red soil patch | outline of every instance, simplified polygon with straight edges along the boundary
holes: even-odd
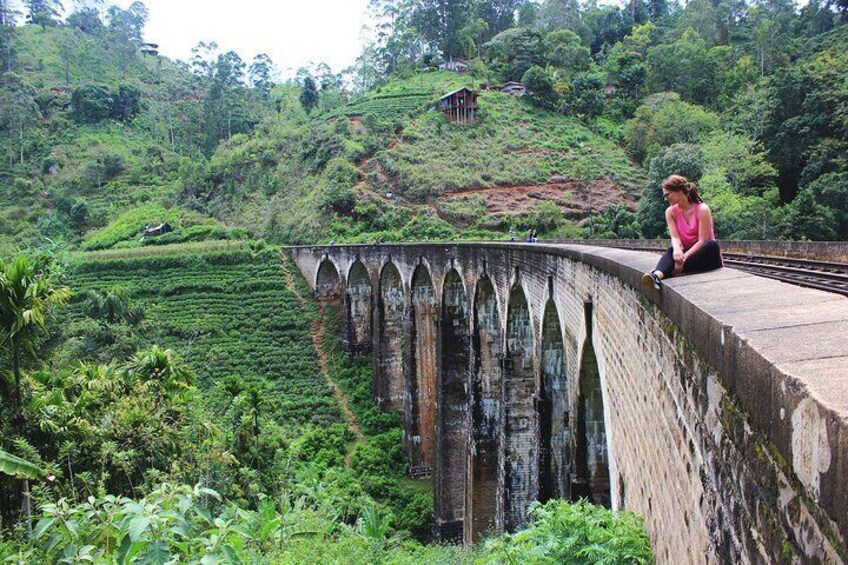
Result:
[[[438,202],[447,202],[473,195],[480,195],[484,197],[488,214],[496,218],[513,215],[521,215],[534,209],[543,201],[549,201],[559,206],[566,218],[574,220],[580,220],[587,216],[591,211],[598,212],[608,207],[623,204],[631,209],[635,209],[636,201],[624,192],[612,179],[603,178],[585,182],[573,180],[565,180],[534,185],[517,185],[467,189],[443,194],[438,197]]]

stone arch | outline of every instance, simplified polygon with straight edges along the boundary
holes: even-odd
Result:
[[[436,293],[430,273],[424,265],[419,265],[413,273],[410,306],[412,357],[410,365],[408,424],[407,442],[410,459],[410,472],[413,477],[429,477],[434,463],[435,447],[436,387],[437,364],[436,359],[437,331],[437,306]]]
[[[611,503],[609,462],[603,392],[598,361],[592,341],[593,332],[592,323],[592,302],[588,301],[584,306],[586,337],[583,347],[578,375],[577,423],[575,464],[576,476],[572,489],[572,498],[588,498],[595,503],[610,507]]]
[[[459,274],[454,268],[445,275],[443,290],[439,340],[440,378],[438,385],[438,401],[437,472],[435,480],[435,512],[438,537],[443,540],[461,540],[463,535],[465,481],[466,477],[467,413],[467,401],[466,386],[469,370],[470,337],[469,332],[469,304],[464,284]]]
[[[560,319],[555,302],[552,296],[546,302],[542,323],[541,375],[538,394],[538,411],[540,439],[539,482],[539,500],[544,501],[555,498],[570,498],[571,437],[566,357]]]
[[[339,271],[336,266],[330,258],[325,257],[319,266],[316,277],[315,292],[315,296],[320,300],[336,299],[340,297],[342,285]]]
[[[536,431],[537,422],[534,405],[535,379],[533,358],[534,344],[533,330],[528,302],[521,284],[516,281],[510,292],[507,312],[506,343],[504,363],[502,415],[503,443],[502,481],[504,510],[503,517],[505,530],[514,531],[524,523],[527,509],[531,501],[535,499],[537,475],[534,471],[538,458]]]
[[[366,268],[362,262],[358,260],[353,263],[348,273],[345,297],[345,334],[343,340],[343,347],[349,354],[370,354],[372,343],[372,333],[371,329],[372,317],[372,285]]]
[[[474,365],[472,369],[469,390],[469,403],[471,412],[468,468],[466,490],[466,516],[464,538],[467,543],[473,543],[497,529],[497,517],[500,507],[496,494],[498,490],[500,408],[502,380],[503,340],[497,296],[492,281],[485,275],[478,280],[474,301],[472,339]]]
[[[404,346],[406,341],[404,335],[404,316],[406,308],[402,278],[398,269],[392,262],[387,262],[380,273],[375,333],[377,344],[375,359],[374,390],[377,403],[384,409],[403,410],[404,390]]]

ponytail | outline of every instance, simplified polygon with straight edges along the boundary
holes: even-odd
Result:
[[[694,182],[688,181],[686,185],[687,187],[685,191],[691,204],[704,202],[700,196],[697,186]]]

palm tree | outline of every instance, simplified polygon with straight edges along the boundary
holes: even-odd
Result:
[[[84,295],[84,310],[87,316],[104,320],[109,324],[113,324],[120,320],[132,324],[139,322],[143,316],[143,311],[131,303],[131,297],[127,290],[119,286],[115,286],[100,291],[94,290],[88,290]]]
[[[20,366],[23,353],[33,353],[39,330],[45,326],[49,312],[55,307],[66,303],[72,295],[67,287],[55,286],[41,261],[30,261],[22,255],[7,265],[0,259],[0,345],[9,352],[12,362],[12,373],[14,377],[13,405],[16,412],[20,409],[22,395],[20,386],[21,374]]]
[[[174,352],[170,349],[162,349],[157,344],[148,349],[138,351],[126,365],[128,374],[141,381],[158,387],[168,393],[175,393],[186,389],[194,383],[195,378],[192,372],[177,360]]]

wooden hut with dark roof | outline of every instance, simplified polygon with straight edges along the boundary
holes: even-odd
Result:
[[[446,94],[440,98],[437,107],[442,112],[449,121],[462,124],[470,123],[474,121],[477,108],[477,93],[466,87],[464,87]]]

